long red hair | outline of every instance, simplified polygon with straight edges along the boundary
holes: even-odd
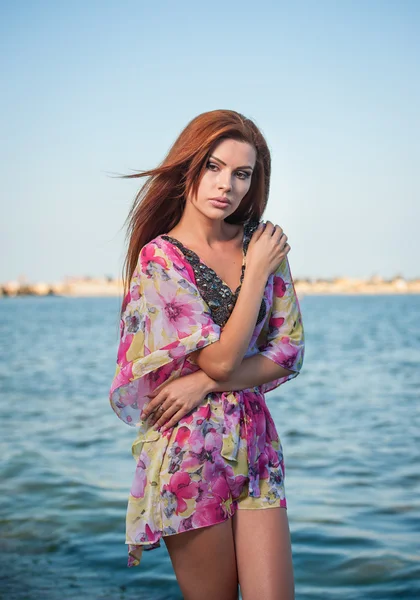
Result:
[[[224,220],[232,224],[242,224],[248,219],[254,217],[260,219],[266,207],[269,191],[271,168],[271,158],[269,149],[262,133],[252,121],[236,111],[226,110],[215,110],[200,114],[189,122],[173,144],[163,162],[157,168],[128,175],[123,175],[122,178],[149,177],[137,194],[124,225],[127,225],[126,240],[128,247],[123,267],[124,299],[128,290],[132,276],[136,267],[141,248],[152,239],[171,230],[180,221],[187,196],[195,197],[209,157],[214,149],[222,139],[233,139],[251,144],[256,149],[256,162],[251,181],[250,188],[235,212]]]

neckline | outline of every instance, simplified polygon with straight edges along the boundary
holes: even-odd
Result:
[[[167,234],[162,234],[158,237],[162,237],[161,238],[175,241],[177,245],[184,249],[196,258],[196,260],[208,270],[212,272],[217,279],[226,287],[232,296],[236,296],[239,292],[241,288],[243,280],[246,267],[245,260],[246,255],[245,244],[247,233],[246,229],[247,223],[244,223],[243,226],[242,249],[242,262],[241,269],[240,282],[235,291],[233,291],[227,283],[210,267],[200,258],[196,252],[186,246],[181,242],[175,238]]]

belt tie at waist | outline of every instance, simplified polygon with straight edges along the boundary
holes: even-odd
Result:
[[[221,396],[224,410],[224,424],[223,441],[221,453],[228,460],[237,462],[239,446],[241,437],[246,439],[249,474],[249,496],[254,497],[260,497],[260,471],[259,458],[267,443],[274,439],[279,439],[270,413],[265,402],[264,394],[254,388],[243,393],[243,391],[223,392]],[[273,451],[270,455],[270,461],[273,466],[277,466],[281,463],[278,456]]]

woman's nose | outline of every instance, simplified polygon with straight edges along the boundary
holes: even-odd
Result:
[[[219,184],[218,184],[220,189],[224,189],[229,190],[231,189],[231,181],[229,177],[225,176],[219,179]]]

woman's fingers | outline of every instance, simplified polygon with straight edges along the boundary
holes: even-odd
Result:
[[[161,433],[174,426],[175,426],[184,415],[187,414],[184,409],[180,409],[169,421],[169,422],[165,423],[161,429]]]
[[[277,234],[273,234],[273,236],[280,249],[280,253],[285,256],[289,251],[290,250],[290,246],[288,242],[288,237],[285,233],[283,229],[278,225],[276,226],[277,230]]]
[[[164,399],[162,399],[162,396],[158,394],[158,395],[153,398],[146,404],[148,405],[143,408],[141,415],[141,419],[146,420],[149,416],[151,414],[162,404],[163,404]]]
[[[179,406],[174,403],[167,408],[164,412],[158,412],[157,416],[154,420],[152,424],[154,429],[157,429],[167,422],[173,415],[181,410]]]

